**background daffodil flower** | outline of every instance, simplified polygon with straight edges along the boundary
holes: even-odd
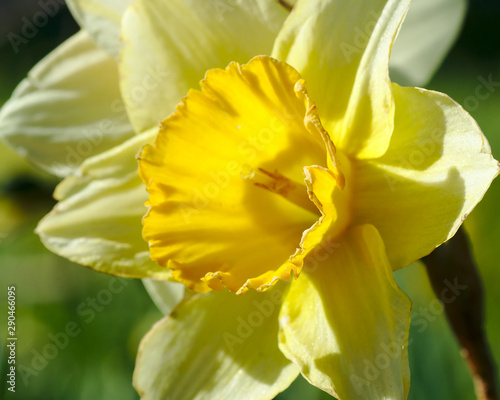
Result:
[[[270,54],[294,67],[300,73],[288,72],[284,75],[304,78],[323,124],[340,153],[339,160],[345,171],[349,226],[342,226],[342,235],[333,235],[338,245],[329,257],[311,252],[317,266],[287,286],[281,285],[263,293],[249,292],[240,297],[224,292],[186,299],[171,316],[159,323],[143,342],[136,374],[136,387],[147,398],[181,398],[246,397],[253,392],[257,398],[270,398],[288,386],[300,371],[315,385],[341,398],[405,398],[408,388],[406,345],[410,302],[393,281],[392,269],[400,268],[423,256],[454,234],[469,211],[475,206],[498,171],[487,144],[473,120],[447,96],[418,89],[402,88],[388,81],[387,66],[391,46],[407,9],[408,2],[373,2],[357,6],[334,1],[298,1],[290,16],[286,7],[270,1],[237,2],[224,24],[215,24],[215,3],[175,1],[167,3],[140,2],[125,12],[122,32],[125,43],[120,64],[121,90],[127,113],[115,113],[103,151],[81,163],[69,163],[67,149],[48,146],[54,157],[32,156],[44,167],[67,176],[66,164],[81,174],[68,177],[55,192],[61,203],[41,223],[38,230],[47,246],[62,255],[102,271],[123,276],[169,279],[170,272],[150,259],[147,245],[141,240],[140,223],[147,195],[136,171],[134,156],[143,144],[153,142],[156,122],[169,114],[189,88],[196,88],[205,71],[234,61],[245,62],[257,54]],[[116,84],[115,63],[92,45],[85,33],[79,34],[52,62],[66,62],[65,53],[96,54],[94,77],[106,66],[101,85]],[[323,168],[308,169],[308,186],[319,204],[332,211],[340,204],[327,188],[335,187]],[[430,150],[424,163],[414,163],[410,156],[413,143],[424,143]],[[201,240],[213,241],[205,249],[221,250],[213,231],[199,234]],[[4,121],[27,107],[13,101],[4,111]],[[221,111],[229,112],[228,93],[215,90]],[[94,86],[79,89],[88,95],[83,108],[102,91]],[[265,87],[264,94],[288,87],[280,79],[268,81],[277,84]],[[394,349],[392,359],[381,361],[380,345]],[[241,316],[248,316],[245,332],[232,329]],[[203,173],[218,172],[194,170],[183,175],[203,181]],[[76,68],[62,85],[71,85],[76,75],[90,72]],[[258,323],[250,319],[256,307],[267,317]],[[27,100],[32,89],[27,82],[17,97]],[[195,141],[181,151],[187,155],[203,143]],[[116,54],[117,42],[105,40],[111,54]],[[293,147],[292,155],[307,158],[309,153]],[[367,33],[365,41],[356,40],[357,28]],[[98,102],[92,120],[103,120]],[[269,72],[258,72],[253,83],[257,85]],[[192,232],[186,229],[184,243],[193,240]],[[237,112],[249,112],[245,104],[238,104]],[[201,216],[212,210],[194,206]],[[213,157],[214,149],[207,147],[206,157]],[[208,127],[222,120],[211,121],[205,112]],[[324,166],[333,171],[334,159]],[[41,132],[42,142],[47,141],[47,132]],[[83,21],[92,19],[82,10]],[[277,96],[277,105],[287,97]],[[192,373],[201,373],[193,383]],[[274,229],[270,238],[279,240]],[[263,254],[249,253],[258,260]],[[198,160],[202,169],[203,151]],[[169,25],[161,18],[169,15]],[[328,243],[319,238],[317,245]]]

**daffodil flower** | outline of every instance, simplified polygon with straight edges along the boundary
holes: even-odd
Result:
[[[409,389],[407,342],[411,303],[395,282],[392,272],[422,257],[453,236],[500,170],[477,124],[457,103],[441,93],[400,86],[389,81],[388,66],[391,49],[410,1],[345,2],[332,0],[299,0],[294,4],[265,0],[225,2],[222,17],[220,1],[173,0],[166,2],[143,0],[128,8],[121,21],[124,44],[118,65],[121,77],[119,94],[115,61],[91,44],[86,33],[80,34],[49,57],[49,63],[67,63],[68,75],[51,78],[63,88],[77,84],[86,97],[71,99],[89,113],[85,134],[59,140],[62,146],[47,145],[45,150],[26,145],[21,134],[9,133],[10,139],[43,167],[68,176],[56,189],[57,207],[39,224],[38,231],[47,247],[70,259],[114,275],[179,281],[191,290],[182,302],[150,331],[141,345],[133,384],[144,399],[272,398],[290,385],[300,372],[312,384],[340,399],[405,399]],[[71,6],[85,28],[110,54],[117,55],[121,48],[117,35],[106,36],[112,10],[83,0]],[[52,75],[47,65],[19,89],[3,112],[3,121],[14,121],[34,104],[33,82]],[[95,71],[80,68],[74,59],[91,53]],[[400,79],[424,79],[425,72],[408,73],[398,68]],[[34,130],[40,142],[47,143],[54,133]],[[90,145],[81,166],[76,159],[87,140]],[[166,298],[179,289],[174,283],[167,283]],[[105,101],[99,98],[102,87],[112,87]],[[56,116],[59,126],[67,126],[66,116]],[[140,231],[145,201],[149,208]],[[135,158],[139,150],[139,176]],[[99,128],[105,114],[107,125]]]

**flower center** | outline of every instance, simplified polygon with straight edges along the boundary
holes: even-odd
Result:
[[[270,172],[262,168],[253,169],[246,165],[242,168],[241,177],[244,179],[251,181],[254,185],[258,187],[279,195],[283,197],[292,203],[320,217],[321,213],[309,197],[306,185],[295,182],[281,174],[276,169],[274,172]]]
[[[201,83],[201,91],[191,90],[173,114],[163,121],[154,144],[145,146],[139,157],[139,172],[149,191],[148,213],[144,220],[143,236],[149,242],[151,258],[159,264],[172,269],[172,276],[195,291],[204,292],[226,288],[240,295],[249,289],[265,291],[279,280],[287,280],[299,276],[305,257],[324,241],[326,234],[335,236],[345,226],[346,214],[345,178],[333,142],[321,123],[318,111],[309,97],[300,74],[287,64],[265,56],[258,56],[245,65],[232,63],[225,69],[210,69]]]

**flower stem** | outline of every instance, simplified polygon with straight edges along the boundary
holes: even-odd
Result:
[[[466,360],[472,374],[478,400],[499,400],[499,393],[496,378],[496,367],[489,346],[484,327],[484,291],[479,273],[474,261],[467,236],[464,230],[460,228],[456,235],[446,243],[439,247],[422,260],[426,267],[431,284],[436,295],[440,298],[440,294],[453,282],[464,289],[462,293],[452,302],[442,302],[450,325],[462,348],[462,355]]]
[[[286,1],[282,0],[278,0],[278,3],[288,10],[289,11],[291,11],[293,7],[294,6],[289,5]]]

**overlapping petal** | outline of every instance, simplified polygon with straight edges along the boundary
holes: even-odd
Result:
[[[489,145],[477,124],[465,110],[446,95],[421,89],[403,88],[393,84],[396,107],[395,128],[387,153],[379,159],[368,161],[354,161],[352,174],[355,178],[353,193],[352,212],[354,223],[369,223],[375,225],[383,238],[391,265],[396,269],[405,266],[426,255],[453,235],[466,217],[481,199],[499,170],[498,162],[493,159]]]
[[[139,278],[152,277],[159,279],[168,279],[171,275],[170,271],[158,265],[150,259],[147,243],[141,239],[141,220],[146,211],[144,204],[147,198],[147,193],[137,173],[137,166],[134,156],[143,144],[153,140],[154,131],[134,138],[102,155],[89,159],[82,165],[80,175],[66,178],[56,189],[55,196],[59,201],[54,210],[41,220],[36,230],[46,247],[58,254],[76,262],[113,275]]]
[[[351,227],[331,253],[323,252],[320,257],[316,256],[315,266],[291,284],[280,313],[280,348],[287,357],[299,366],[303,375],[314,385],[340,399],[383,399],[400,400],[406,398],[409,388],[409,372],[407,354],[407,347],[411,302],[396,284],[386,255],[381,237],[372,225]]]
[[[142,280],[143,283],[148,293],[158,308],[164,315],[168,315],[179,302],[183,299],[186,294],[186,287],[180,283],[171,281],[161,281],[149,278],[147,278]]]
[[[288,13],[287,9],[274,0],[233,0],[229,2],[220,1],[176,0],[163,1],[157,0],[139,0],[134,7],[129,8],[125,14],[123,24],[123,37],[126,44],[121,59],[122,91],[132,123],[138,132],[156,125],[161,120],[173,112],[177,104],[190,88],[196,88],[208,69],[225,66],[233,61],[245,63],[258,54],[270,54],[274,39]]]
[[[380,157],[388,147],[393,127],[394,106],[388,72],[389,57],[392,44],[408,7],[409,1],[391,0],[363,1],[299,0],[280,32],[272,53],[273,57],[285,61],[297,69],[308,83],[308,89],[312,98],[316,104],[325,127],[337,147],[350,155],[362,158]]]
[[[110,53],[113,57],[117,58],[122,45],[120,38],[121,19],[128,5],[132,3],[132,0],[67,0],[67,4],[73,16],[81,27],[91,36],[98,46]]]
[[[140,347],[134,378],[134,385],[144,400],[170,399],[183,400],[235,399],[271,399],[288,387],[298,374],[298,368],[286,359],[279,350],[277,341],[278,329],[278,314],[282,299],[282,288],[276,287],[266,293],[249,292],[243,296],[238,297],[228,291],[206,295],[198,295],[180,304],[171,314],[156,325],[143,340]]]
[[[395,42],[392,51],[389,65],[391,80],[401,85],[421,86],[428,82],[445,56],[458,34],[466,13],[467,0],[412,0],[407,15]]]
[[[19,153],[41,168],[58,176],[65,176],[77,170],[78,166],[87,158],[113,148],[134,135],[126,114],[121,98],[118,85],[118,71],[116,63],[104,50],[98,48],[85,32],[80,32],[64,43],[35,66],[16,89],[11,98],[0,111],[0,135]]]

